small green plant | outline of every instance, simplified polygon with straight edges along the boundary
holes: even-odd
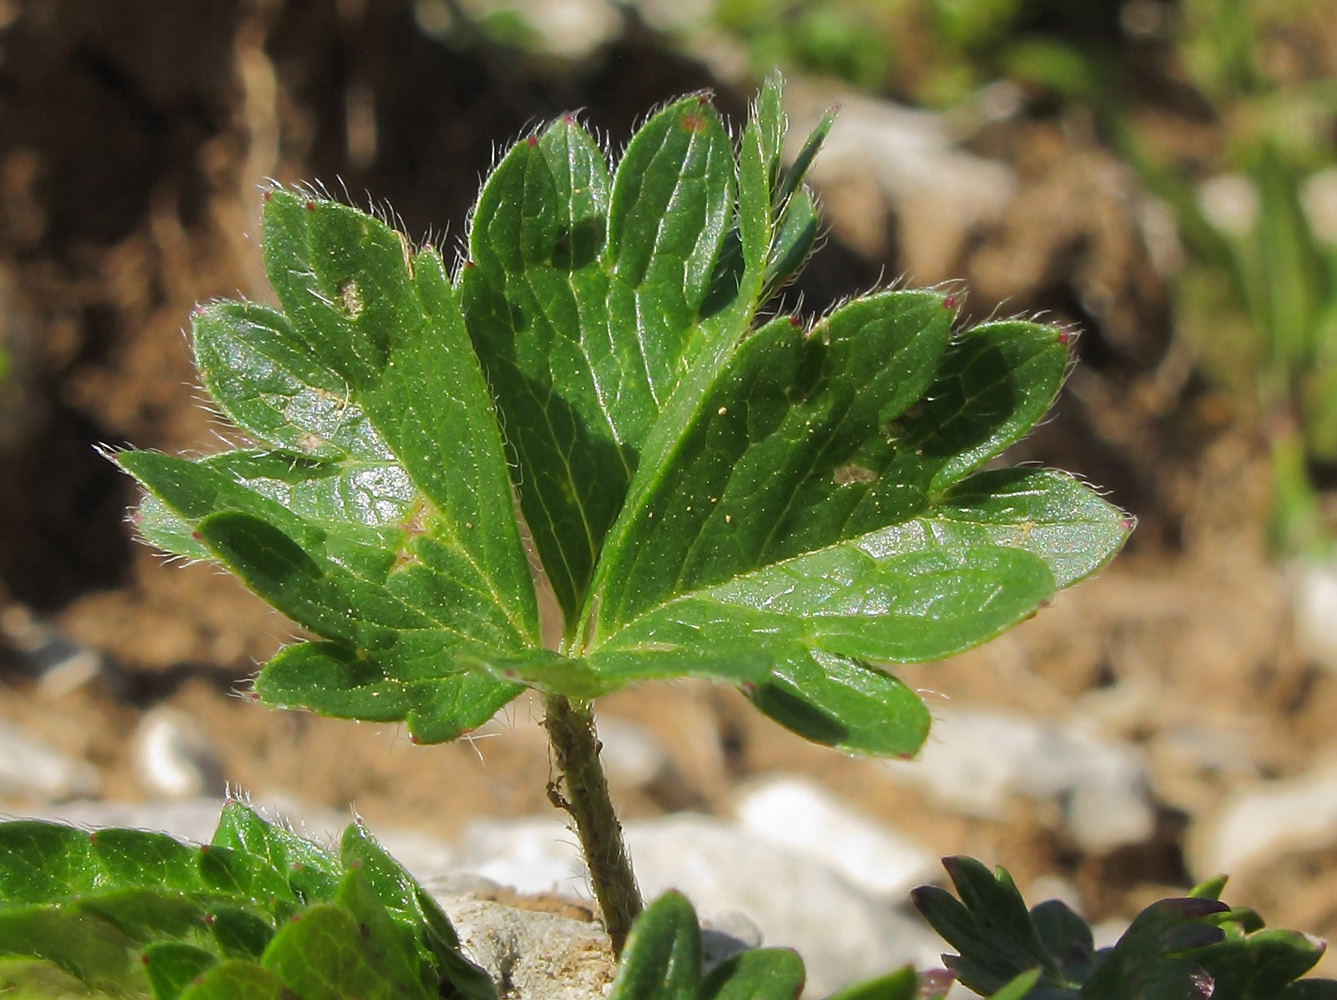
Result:
[[[314,195],[268,191],[262,218],[265,263],[283,311],[244,302],[213,302],[194,317],[195,359],[213,400],[255,444],[195,461],[140,451],[115,457],[151,493],[139,512],[140,532],[168,552],[220,562],[318,639],[283,649],[254,680],[262,702],[348,718],[406,722],[416,742],[444,742],[480,725],[527,686],[544,692],[553,751],[565,781],[553,798],[571,811],[615,948],[640,906],[599,762],[589,699],[639,680],[696,675],[737,685],[762,712],[807,738],[864,754],[915,754],[928,731],[928,711],[908,686],[878,665],[937,659],[981,643],[1030,615],[1057,590],[1103,566],[1132,528],[1127,516],[1066,474],[1035,469],[981,469],[1047,413],[1068,367],[1068,330],[1017,320],[955,330],[955,300],[943,291],[877,290],[813,322],[758,310],[807,258],[818,229],[813,200],[801,181],[833,119],[825,118],[789,171],[783,171],[781,91],[776,79],[764,88],[736,148],[705,95],[670,103],[641,126],[611,177],[600,146],[570,117],[516,142],[489,176],[473,212],[467,257],[451,275],[435,246],[417,247],[370,215]],[[552,594],[561,616],[545,644],[537,591]]]
[[[263,212],[263,258],[283,311],[231,300],[200,307],[194,322],[195,359],[206,390],[253,445],[194,460],[135,450],[116,458],[150,493],[138,515],[143,536],[172,553],[220,562],[317,638],[285,649],[260,672],[254,691],[264,703],[356,719],[405,722],[417,742],[451,740],[484,722],[528,685],[546,695],[548,733],[565,783],[552,797],[572,813],[608,930],[618,948],[640,904],[598,758],[590,699],[633,682],[696,675],[739,686],[759,709],[806,738],[854,752],[913,755],[926,736],[930,715],[913,690],[881,665],[935,660],[981,643],[1030,615],[1057,590],[1101,567],[1123,543],[1132,521],[1068,475],[1038,469],[981,469],[1048,411],[1069,364],[1069,331],[1019,319],[956,330],[952,294],[890,289],[849,301],[815,322],[759,310],[805,261],[816,236],[816,209],[802,179],[833,119],[826,117],[787,172],[782,167],[783,118],[779,80],[767,83],[736,148],[707,97],[691,95],[654,113],[633,137],[612,176],[598,143],[569,116],[515,143],[486,181],[472,216],[467,257],[450,272],[434,246],[417,247],[373,216],[312,194],[268,191]],[[545,644],[538,591],[552,594],[560,615]]]
[[[263,256],[282,310],[229,300],[199,307],[193,324],[196,360],[204,386],[249,444],[195,460],[138,450],[114,456],[148,491],[136,517],[145,538],[171,552],[224,565],[311,634],[266,664],[254,683],[261,702],[346,718],[404,722],[416,742],[449,741],[481,724],[528,686],[542,693],[559,781],[549,795],[572,814],[613,949],[623,953],[617,1000],[794,997],[803,967],[786,951],[749,952],[702,979],[695,917],[680,896],[663,897],[644,913],[599,760],[592,699],[630,683],[694,675],[739,687],[758,709],[805,738],[856,753],[912,755],[924,741],[930,716],[914,691],[885,667],[947,657],[997,635],[1109,560],[1133,526],[1124,513],[1063,472],[990,466],[1050,408],[1068,366],[1070,331],[1020,319],[958,329],[953,293],[887,289],[848,301],[814,322],[763,307],[803,264],[816,239],[816,206],[802,179],[832,121],[825,119],[786,171],[780,81],[770,80],[736,144],[704,95],[670,103],[643,123],[611,174],[600,146],[570,117],[517,141],[486,181],[472,216],[467,257],[450,269],[434,246],[415,246],[383,221],[310,192],[265,194]],[[490,997],[491,984],[458,955],[454,933],[429,898],[354,824],[335,857],[269,827],[234,803],[207,851],[127,830],[88,834],[33,822],[0,826],[0,971],[19,996]],[[843,991],[841,999],[913,996],[920,979],[907,970]]]

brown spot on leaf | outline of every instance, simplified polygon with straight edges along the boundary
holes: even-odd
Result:
[[[872,481],[878,478],[876,473],[869,469],[855,464],[845,464],[837,468],[834,473],[834,480],[836,484],[842,486],[854,483],[864,483]]]
[[[339,301],[345,314],[352,320],[356,320],[362,311],[363,304],[356,281],[350,278],[340,285],[338,291]]]

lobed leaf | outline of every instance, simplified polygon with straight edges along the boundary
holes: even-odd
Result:
[[[825,115],[786,170],[781,81],[766,81],[735,144],[706,95],[683,97],[648,117],[613,168],[595,139],[569,115],[516,142],[486,180],[471,219],[467,257],[451,278],[434,248],[415,249],[385,222],[324,198],[275,190],[265,195],[263,251],[281,310],[235,301],[208,304],[194,318],[194,349],[205,387],[250,443],[194,462],[135,451],[116,458],[150,493],[137,515],[145,538],[187,558],[217,560],[314,637],[278,654],[255,683],[266,703],[373,721],[404,721],[419,742],[452,739],[479,725],[525,686],[584,700],[638,681],[694,675],[742,688],[762,711],[806,737],[856,752],[913,754],[927,733],[928,711],[884,666],[942,658],[994,636],[1106,562],[1131,530],[1131,520],[1069,476],[1040,470],[982,470],[1040,419],[1052,403],[1068,364],[1067,333],[1017,319],[956,331],[953,299],[937,292],[886,290],[849,301],[811,325],[787,314],[759,322],[766,301],[808,258],[819,226],[806,175],[835,119]],[[549,583],[561,612],[558,649],[543,648],[534,580]]]

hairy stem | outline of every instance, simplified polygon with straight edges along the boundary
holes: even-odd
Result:
[[[594,728],[593,713],[589,704],[559,695],[547,696],[545,725],[561,777],[549,783],[548,795],[553,804],[572,815],[595,893],[615,954],[620,955],[631,925],[643,907],[618,820],[609,795],[606,778],[599,757],[601,746]]]

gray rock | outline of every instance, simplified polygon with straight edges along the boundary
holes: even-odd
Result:
[[[722,913],[700,917],[702,940],[702,958],[703,970],[707,972],[743,951],[761,946],[765,942],[761,930],[747,915],[737,911],[726,911]]]
[[[818,859],[772,844],[733,823],[707,816],[682,813],[628,824],[627,838],[643,893],[650,899],[671,888],[684,892],[701,913],[736,909],[749,916],[760,930],[767,946],[791,946],[803,957],[808,973],[806,996],[822,996],[850,982],[911,962],[918,966],[937,964],[943,943],[921,920],[866,894]]]
[[[55,802],[97,794],[101,786],[99,773],[88,763],[68,755],[33,736],[14,724],[0,721],[0,797],[19,800]]]
[[[626,836],[643,896],[650,900],[673,888],[686,894],[701,915],[735,910],[746,915],[759,931],[766,945],[795,947],[808,967],[808,995],[823,995],[847,983],[908,962],[923,965],[937,964],[943,943],[922,922],[861,890],[819,859],[776,845],[730,821],[696,814],[682,813],[626,823]],[[491,821],[471,824],[461,841],[459,861],[465,870],[527,893],[555,893],[589,904],[591,896],[574,836],[559,819],[536,818],[506,823]]]
[[[852,884],[873,896],[901,902],[910,889],[938,875],[938,856],[872,820],[810,780],[791,775],[779,775],[739,792],[733,811],[745,829],[768,842],[820,860]]]
[[[587,903],[592,900],[584,867],[575,836],[557,814],[511,820],[474,820],[466,826],[457,845],[457,872],[480,877],[527,895],[556,894]]]
[[[610,945],[599,924],[582,922],[556,913],[525,910],[468,895],[438,894],[437,898],[456,929],[465,953],[490,973],[506,1000],[597,1000],[605,995],[616,971]]]
[[[52,624],[36,616],[25,606],[15,603],[6,606],[0,613],[0,632],[20,656],[24,670],[35,678],[38,692],[45,698],[55,700],[110,672],[107,662],[98,651],[68,639]]]
[[[1102,853],[1123,845],[1145,842],[1155,830],[1155,812],[1148,770],[1133,747],[1103,741],[1077,724],[1035,719],[1007,711],[957,706],[938,712],[928,743],[915,761],[887,761],[886,766],[895,777],[919,787],[945,807],[966,815],[998,820],[1005,818],[1008,804],[1015,796],[1056,801],[1062,806],[1062,828],[1085,852]]]

